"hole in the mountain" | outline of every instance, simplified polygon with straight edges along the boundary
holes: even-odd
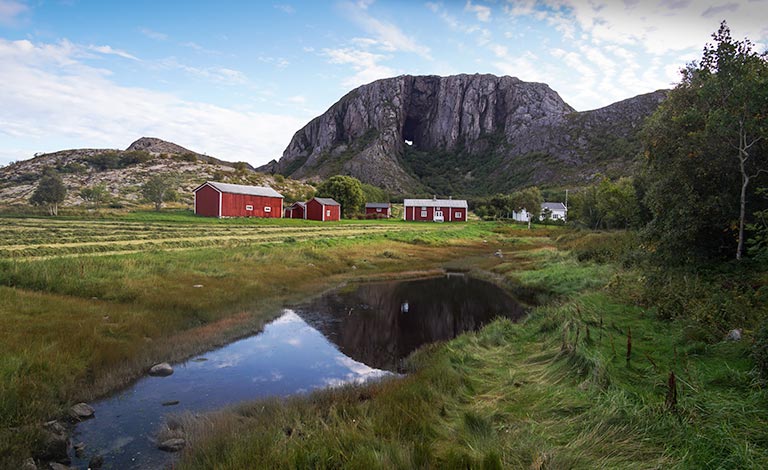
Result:
[[[411,146],[415,148],[419,148],[419,143],[418,138],[421,133],[421,122],[418,120],[411,117],[407,117],[403,126],[402,133],[402,137],[406,145]]]

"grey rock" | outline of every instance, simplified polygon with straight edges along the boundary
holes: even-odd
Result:
[[[65,427],[60,423],[56,421],[52,421],[44,424],[42,440],[34,456],[39,460],[48,461],[68,461],[68,450],[70,445],[70,441],[68,433]]]
[[[170,400],[172,401],[167,401],[162,403],[162,406],[166,407],[169,406],[174,406],[179,404],[181,402],[178,400]]]
[[[726,337],[727,342],[728,341],[740,341],[742,338],[742,330],[740,329],[734,329],[730,330]]]
[[[100,469],[102,468],[104,464],[104,460],[103,456],[99,455],[94,455],[89,461],[88,468],[94,470]]]
[[[72,406],[70,410],[70,416],[77,420],[84,420],[92,418],[94,416],[95,410],[89,405],[85,403],[79,403]]]
[[[19,469],[24,470],[37,470],[38,468],[36,464],[34,458],[30,457],[23,461],[21,468]]]
[[[182,438],[173,438],[165,440],[158,445],[158,449],[168,452],[177,452],[183,449],[186,445],[186,441]]]
[[[150,368],[149,372],[148,372],[150,376],[156,376],[163,377],[168,376],[173,374],[174,370],[169,364],[164,362],[162,363],[156,364]]]
[[[272,161],[256,171],[275,172],[296,178],[327,177],[338,173],[349,174],[365,182],[401,193],[420,188],[420,183],[402,163],[408,140],[414,149],[427,152],[459,152],[469,159],[495,152],[502,156],[498,164],[499,181],[509,184],[510,176],[531,173],[527,180],[515,183],[521,186],[550,181],[566,167],[580,169],[573,178],[587,179],[591,175],[613,169],[611,160],[597,151],[617,152],[612,142],[622,140],[626,154],[619,165],[628,165],[639,146],[633,143],[643,119],[653,112],[666,95],[663,91],[643,95],[593,111],[577,112],[546,84],[525,82],[513,77],[475,74],[448,76],[402,76],[376,81],[353,90],[295,134],[279,161]]]
[[[67,465],[61,463],[55,462],[49,462],[48,467],[51,470],[69,470],[72,468]]]

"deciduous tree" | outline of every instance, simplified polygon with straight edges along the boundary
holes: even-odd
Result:
[[[329,197],[334,199],[341,205],[344,217],[348,218],[362,211],[365,200],[361,182],[352,176],[337,175],[330,178],[319,185],[317,189],[317,197]]]
[[[175,189],[177,182],[176,176],[168,175],[154,175],[141,186],[141,191],[144,198],[148,201],[154,203],[156,211],[160,211],[162,207],[163,203],[176,200],[177,196]]]
[[[50,168],[45,169],[36,189],[30,199],[30,204],[41,206],[46,206],[50,214],[54,216],[58,215],[58,207],[65,199],[67,191],[65,186],[59,174]]]

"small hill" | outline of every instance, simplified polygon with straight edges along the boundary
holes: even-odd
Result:
[[[182,204],[192,204],[192,190],[207,179],[240,184],[265,185],[272,187],[286,196],[286,200],[303,199],[314,193],[314,188],[304,183],[286,178],[281,175],[271,175],[255,172],[251,166],[243,163],[232,163],[192,151],[174,143],[151,137],[141,137],[124,150],[114,149],[73,149],[44,154],[0,168],[0,206],[26,205],[37,186],[38,181],[45,168],[55,168],[61,176],[68,191],[64,206],[78,206],[86,203],[79,195],[81,189],[104,185],[109,193],[109,204],[115,207],[130,207],[141,202],[141,185],[153,175],[166,174],[175,176],[179,184],[177,190]]]

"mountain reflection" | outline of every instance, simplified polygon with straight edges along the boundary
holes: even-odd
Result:
[[[452,338],[465,331],[477,329],[497,317],[520,318],[524,313],[524,308],[505,292],[493,284],[463,275],[447,275],[443,277],[410,281],[358,284],[351,290],[341,290],[330,293],[295,309],[302,318],[320,331],[346,355],[371,367],[395,371],[400,368],[401,360],[422,345]]]

